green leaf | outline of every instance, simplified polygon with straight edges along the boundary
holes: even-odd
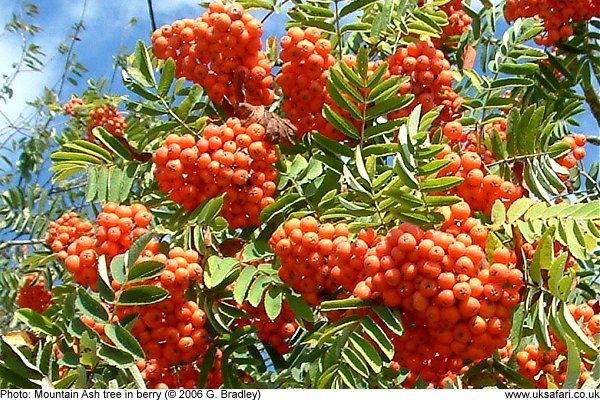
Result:
[[[405,163],[404,160],[400,154],[397,154],[394,160],[393,170],[397,175],[400,179],[403,184],[412,189],[417,189],[419,186],[419,182],[411,171]]]
[[[541,270],[542,266],[548,266],[551,264],[553,257],[553,237],[556,227],[551,225],[544,233],[541,238],[535,253],[529,269],[529,274],[533,282],[538,284],[542,284],[542,279]]]
[[[536,315],[537,317],[534,321],[534,329],[537,338],[540,345],[545,351],[549,351],[552,345],[550,335],[548,329],[548,321],[545,310],[546,303],[545,299],[545,295],[542,291],[538,300],[536,304],[537,311]]]
[[[113,258],[110,264],[110,268],[111,274],[114,280],[121,284],[125,283],[127,277],[126,272],[125,259],[125,255],[119,254]]]
[[[173,59],[169,58],[163,65],[162,74],[158,86],[158,92],[161,97],[167,96],[173,81],[175,75],[176,65]]]
[[[273,203],[264,208],[261,213],[260,216],[261,221],[266,222],[270,221],[274,216],[283,212],[289,208],[294,204],[298,202],[303,200],[302,196],[297,193],[289,193],[279,198]]]
[[[388,307],[382,306],[376,306],[372,308],[376,313],[391,331],[398,335],[402,335],[404,331],[401,319]]]
[[[581,359],[578,348],[573,340],[569,338],[566,338],[567,352],[567,372],[565,380],[563,386],[564,389],[577,389],[580,377]]]
[[[86,315],[91,317],[99,321],[107,322],[109,317],[108,313],[104,307],[99,300],[91,296],[86,290],[81,287],[78,287],[77,292],[76,306]]]
[[[356,147],[355,152],[355,163],[357,167],[358,172],[361,178],[362,178],[371,186],[372,183],[368,173],[366,169],[362,153],[361,152],[361,147],[360,145]]]
[[[134,241],[127,253],[127,267],[132,268],[144,249],[147,245],[152,239],[155,235],[152,233],[147,233],[142,235]],[[122,274],[121,271],[117,271],[120,278],[124,280],[124,269]],[[112,270],[112,262],[111,265],[111,272],[114,278],[114,273]],[[123,283],[122,281],[118,283]]]
[[[369,193],[358,181],[351,172],[345,164],[343,167],[343,172],[344,180],[349,184],[350,188],[357,192],[369,195]]]
[[[556,258],[550,267],[549,271],[548,286],[553,295],[558,298],[562,300],[566,300],[566,298],[563,298],[559,285],[560,281],[563,276],[566,263],[568,256],[568,252],[563,252]]]
[[[136,385],[135,389],[146,389],[146,385],[144,380],[137,366],[135,365],[130,365],[127,369],[131,374]]]
[[[40,388],[40,385],[31,381],[30,379],[27,379],[17,373],[11,368],[6,367],[0,364],[0,377],[3,382],[10,382],[11,385],[19,389],[35,389]]]
[[[314,318],[313,311],[304,300],[299,296],[290,294],[286,296],[287,302],[294,313],[296,317],[296,319],[300,321],[300,319],[304,320],[308,322],[313,322]]]
[[[518,348],[521,341],[525,319],[527,315],[526,310],[526,302],[520,302],[513,312],[512,316],[512,320],[510,337],[513,344],[514,348]]]
[[[411,103],[414,97],[413,95],[403,95],[401,96],[395,96],[388,99],[380,102],[375,105],[367,110],[366,117],[369,120],[376,119],[377,117],[384,116],[391,112],[396,111],[406,106]]]
[[[133,265],[128,274],[127,279],[127,283],[135,282],[152,278],[157,276],[161,274],[165,267],[165,264],[161,262],[152,260],[147,260]]]
[[[85,153],[79,152],[66,152],[56,151],[51,154],[51,160],[55,162],[68,161],[79,161],[85,164],[89,163],[94,164],[102,164],[102,161],[96,157]]]
[[[372,89],[378,86],[382,81],[383,76],[384,76],[388,69],[388,63],[386,62],[382,62],[373,73],[372,75],[368,77],[367,82],[367,86]],[[389,78],[392,79],[394,78]]]
[[[362,327],[364,332],[368,335],[381,350],[388,360],[392,359],[395,351],[394,346],[382,328],[369,317],[368,316],[361,320]]]
[[[382,9],[376,15],[372,25],[371,32],[370,36],[375,37],[390,24],[392,16],[392,10],[394,5],[394,1],[390,0],[386,0],[383,2]]]
[[[358,298],[346,298],[348,299],[333,300],[325,301],[321,303],[321,310],[324,311],[342,310],[363,308],[371,306],[371,302]]]
[[[122,158],[131,162],[132,158],[131,154],[129,151],[117,138],[107,131],[102,127],[95,127],[92,132],[94,136],[108,148],[113,152],[118,155]]]
[[[502,78],[496,80],[491,83],[491,88],[494,89],[509,87],[523,87],[530,86],[534,85],[534,81],[532,79],[524,78]]]
[[[38,313],[31,309],[27,308],[19,308],[15,313],[15,317],[19,320],[27,324],[33,328],[38,330],[48,335],[53,336],[58,336],[61,332],[59,328],[50,320],[46,317]]]
[[[343,360],[357,373],[365,378],[369,378],[369,373],[368,366],[364,360],[350,347],[346,347],[343,351],[341,355]]]
[[[117,167],[109,168],[108,187],[108,201],[119,202],[121,193],[120,189],[122,184],[123,171]]]
[[[153,72],[151,60],[148,52],[143,41],[137,41],[133,57],[132,67],[136,69],[142,75],[138,77],[139,76],[134,75],[134,77],[139,78],[141,83],[147,86],[151,86],[156,85],[156,81]]]
[[[420,176],[426,176],[434,174],[441,170],[449,164],[451,163],[451,160],[442,159],[440,160],[434,160],[428,163],[417,168],[416,173]]]
[[[536,108],[533,104],[524,111],[516,128],[516,132],[518,132],[517,138],[518,148],[522,154],[529,154],[533,153],[537,150],[535,144],[540,135],[540,129],[545,111],[544,107]]]
[[[358,10],[362,8],[364,8],[373,3],[375,3],[375,0],[355,0],[353,1],[348,3],[344,5],[340,11],[339,16],[341,18]]]
[[[565,333],[576,343],[578,348],[582,350],[586,354],[591,357],[596,357],[598,353],[598,350],[595,344],[584,334],[566,305],[566,303],[562,303],[558,312],[558,320]]]
[[[518,372],[506,365],[501,362],[495,358],[493,358],[493,368],[506,377],[509,381],[517,384],[519,388],[534,389],[535,385],[527,378]]]
[[[142,285],[125,289],[121,294],[117,302],[121,305],[143,305],[156,303],[161,301],[168,297],[170,293],[166,290],[152,285]]]
[[[262,299],[264,291],[267,285],[271,283],[271,279],[265,275],[260,275],[254,282],[250,288],[248,294],[247,298],[250,304],[254,307],[258,307]]]
[[[73,384],[74,384],[78,377],[78,374],[72,371],[65,376],[65,377],[54,383],[54,388],[57,389],[67,389],[71,388]]]
[[[252,265],[248,265],[243,267],[234,287],[233,294],[234,300],[239,304],[243,303],[244,300],[249,287],[258,269]]]
[[[339,158],[344,157],[353,157],[353,153],[352,149],[348,146],[341,144],[337,141],[330,138],[324,136],[319,133],[314,133],[311,137],[319,146],[322,150],[334,155]]]
[[[120,368],[121,367],[129,365],[134,362],[134,357],[130,353],[107,344],[103,343],[102,342],[98,355],[106,360],[109,364]]]
[[[119,349],[127,352],[137,359],[144,359],[145,355],[143,350],[141,346],[135,337],[128,331],[119,324],[110,324],[105,326],[105,333],[107,336],[116,346]]]
[[[329,105],[325,104],[323,107],[323,116],[337,129],[344,134],[350,138],[355,139],[359,139],[360,135],[358,131],[354,125],[353,125],[343,117],[333,110]]]
[[[41,371],[26,358],[24,354],[17,348],[5,340],[4,336],[0,336],[0,352],[2,355],[0,362],[10,368],[10,370],[22,377],[29,380],[39,380],[43,377]]]
[[[266,313],[268,318],[273,321],[278,317],[282,309],[283,293],[280,287],[271,287],[266,293],[264,299],[264,304]]]
[[[219,213],[223,207],[224,196],[218,196],[208,200],[202,207],[196,219],[196,220],[200,225],[211,223]]]
[[[368,139],[376,137],[385,134],[398,128],[405,123],[405,118],[399,118],[397,119],[389,120],[385,122],[376,124],[365,129],[364,134],[364,138]]]
[[[499,71],[505,73],[516,75],[528,75],[533,74],[539,70],[538,64],[532,63],[525,63],[521,64],[511,63],[501,63],[499,67]]]
[[[455,204],[464,200],[458,196],[438,196],[426,195],[424,202],[429,206],[437,207],[442,206],[447,206]]]
[[[506,210],[505,206],[502,202],[501,200],[496,200],[493,205],[492,210],[491,216],[493,224],[500,225],[504,224],[506,221]]]
[[[384,100],[388,99],[392,96],[397,94],[399,90],[401,85],[406,79],[400,76],[394,76],[394,77],[387,79],[375,86],[369,94],[367,100],[370,103],[377,103]]]
[[[204,283],[209,288],[213,288],[217,286],[226,279],[233,269],[235,267],[239,264],[239,261],[234,258],[228,257],[224,258],[213,255],[208,258],[205,270],[204,271]]]
[[[101,158],[104,162],[111,163],[113,162],[112,154],[107,150],[100,146],[95,143],[89,142],[86,140],[74,140],[74,141],[63,144],[62,148],[81,152],[86,153],[92,156]]]
[[[87,331],[82,334],[79,343],[79,353],[81,354],[80,363],[86,366],[91,367],[95,367],[97,360],[97,343],[96,338],[92,337]]]
[[[352,97],[353,100],[360,104],[364,103],[364,96],[347,80],[342,75],[340,71],[336,68],[329,68],[329,85],[334,85],[342,90]]]
[[[200,371],[198,379],[198,383],[197,388],[205,388],[208,375],[214,364],[216,353],[217,348],[213,345],[213,346],[209,347],[203,357],[202,362],[200,366]]]
[[[533,200],[529,198],[523,197],[524,198],[517,199],[510,207],[506,213],[508,219],[508,223],[512,223],[524,215],[527,210],[533,205]]]
[[[424,181],[420,183],[420,189],[424,192],[429,192],[442,191],[458,185],[464,181],[464,178],[458,177],[442,177],[438,178],[429,179]]]
[[[361,336],[357,334],[350,336],[350,341],[354,349],[367,363],[375,373],[380,373],[382,366],[382,362],[381,358],[376,350],[373,345]]]
[[[349,112],[353,119],[361,119],[362,113],[354,103],[346,97],[339,91],[337,86],[330,80],[328,86],[329,95],[334,102],[340,107],[345,110]]]

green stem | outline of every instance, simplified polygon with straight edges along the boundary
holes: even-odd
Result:
[[[539,153],[535,153],[531,154],[521,155],[511,157],[501,160],[496,161],[492,163],[487,164],[487,168],[491,167],[517,161],[525,160],[549,154],[546,152],[541,152]]]

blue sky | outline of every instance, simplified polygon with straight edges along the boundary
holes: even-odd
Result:
[[[89,78],[95,79],[100,76],[111,77],[115,57],[122,48],[126,48],[128,53],[132,50],[137,40],[149,41],[152,30],[146,0],[91,0],[83,1],[51,0],[37,2],[41,13],[32,22],[44,29],[34,37],[34,42],[41,46],[46,55],[45,61],[46,65],[42,73],[28,72],[19,75],[13,84],[14,96],[7,104],[0,103],[0,110],[14,121],[25,108],[27,101],[41,94],[44,86],[52,87],[59,79],[64,66],[64,58],[57,54],[58,44],[67,40],[72,31],[71,27],[79,20],[85,5],[84,23],[85,29],[79,36],[81,40],[76,43],[74,50],[78,56],[78,60],[89,70],[80,81],[79,86],[66,85],[61,96],[63,100],[69,98],[73,92],[81,92],[85,87],[85,81]],[[172,22],[178,19],[198,16],[205,11],[193,0],[169,0],[167,1],[153,1],[154,11],[157,26]],[[12,34],[4,34],[0,43],[0,52],[3,56],[0,65],[0,77],[4,74],[10,73],[12,64],[17,61],[21,54],[19,37]],[[18,12],[21,2],[16,0],[2,0],[2,8],[7,11],[0,16],[2,27],[9,21],[10,12]],[[268,24],[267,34],[280,36],[284,34],[282,22]],[[110,90],[120,94],[126,94],[118,76]],[[7,121],[0,116],[0,129],[6,126]],[[132,18],[137,19],[137,24],[129,25]],[[280,20],[284,16],[273,16]]]

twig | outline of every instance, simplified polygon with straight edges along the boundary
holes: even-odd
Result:
[[[41,239],[27,239],[25,240],[17,240],[7,241],[3,243],[3,246],[16,246],[29,245],[40,244],[45,243],[45,240]]]
[[[154,14],[152,0],[147,0],[149,14],[152,28],[152,29],[154,32],[157,28]]]

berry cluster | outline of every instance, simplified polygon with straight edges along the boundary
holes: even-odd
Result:
[[[152,215],[143,204],[132,204],[131,206],[121,205],[111,202],[104,204],[102,211],[97,215],[97,225],[96,236],[98,253],[107,255],[109,263],[112,258],[118,254],[122,254],[130,248],[133,241],[144,234],[150,232],[147,228],[152,219]]]
[[[118,313],[124,316],[134,313],[140,314],[131,331],[139,341],[148,359],[156,359],[160,366],[167,367],[181,363],[192,363],[201,355],[205,353],[210,343],[208,330],[204,327],[206,320],[206,313],[193,301],[186,301],[183,294],[177,295],[172,294],[170,297],[158,303],[144,306],[126,308]]]
[[[522,272],[514,267],[516,260],[515,253],[503,247],[496,249],[490,262],[486,258],[487,229],[476,220],[468,203],[462,202],[439,210],[447,218],[442,230],[423,230],[414,225],[406,223],[389,231],[385,237],[380,237],[373,229],[362,229],[355,240],[350,240],[347,225],[320,224],[314,217],[291,219],[273,233],[269,243],[281,261],[279,273],[281,279],[303,295],[309,304],[318,304],[326,293],[335,293],[341,286],[356,297],[381,302],[387,306],[400,309],[406,331],[401,337],[387,331],[396,348],[396,362],[429,382],[441,382],[463,371],[467,363],[482,360],[496,350],[505,346],[510,330],[511,309],[519,302],[523,278]],[[338,314],[328,314],[328,318],[338,318]]]
[[[458,43],[458,38],[471,27],[472,18],[464,11],[462,0],[453,0],[439,7],[448,16],[448,24],[444,26],[440,39],[432,39],[438,48],[443,44],[451,46],[456,46]]]
[[[347,120],[359,127],[360,123],[352,118],[350,113],[336,104],[331,98],[327,87],[328,83],[329,69],[335,65],[335,59],[331,53],[331,44],[329,40],[321,37],[321,32],[318,28],[310,27],[304,30],[298,27],[291,27],[280,42],[282,49],[280,57],[284,63],[280,71],[276,77],[276,81],[283,91],[284,97],[282,108],[289,120],[298,128],[297,135],[301,136],[314,130],[318,131],[324,135],[337,140],[347,139],[343,134],[335,129],[322,115],[322,109],[325,104],[330,106]],[[354,56],[346,55],[341,59],[347,66],[353,67],[357,64]],[[368,65],[369,76],[380,66],[381,61],[371,61]],[[361,107],[355,100],[348,96],[348,100]],[[390,76],[387,70],[384,79]]]
[[[82,106],[85,104],[84,103],[83,99],[77,97],[73,97],[65,103],[64,107],[64,111],[67,115],[74,116],[77,114],[77,108]]]
[[[307,216],[300,219],[293,218],[286,222],[283,228],[277,229],[272,235],[269,241],[270,246],[275,250],[275,254],[281,259],[281,265],[279,269],[279,275],[283,282],[288,283],[297,292],[303,295],[308,304],[315,306],[322,302],[324,293],[333,293],[339,285],[330,275],[331,270],[330,261],[333,250],[340,241],[347,242],[349,233],[347,224],[339,224],[335,226],[329,223],[321,224],[313,217]]]
[[[149,389],[188,388],[188,389],[197,388],[200,367],[202,362],[200,358],[197,362],[189,364],[180,365],[178,368],[161,366],[159,362],[154,359],[138,361],[136,364],[141,374]],[[205,388],[212,389],[217,388],[222,384],[221,367],[222,352],[218,348],[215,357],[215,361],[208,373]]]
[[[581,134],[576,134],[571,136],[567,136],[561,139],[561,141],[570,145],[571,151],[567,154],[561,157],[557,161],[558,163],[568,169],[575,167],[578,161],[583,159],[586,155],[586,151],[584,147],[586,143],[587,139],[585,135]],[[560,177],[565,180],[569,177],[565,175],[565,176]]]
[[[121,318],[134,313],[139,315],[132,329],[132,333],[140,342],[148,358],[158,360],[159,364],[166,367],[183,362],[190,363],[206,351],[209,343],[208,331],[204,327],[206,320],[206,314],[195,302],[186,300],[184,292],[192,281],[201,283],[203,271],[199,263],[200,257],[198,253],[192,250],[184,250],[178,246],[169,251],[167,256],[161,253],[154,255],[141,255],[136,262],[142,262],[150,260],[158,261],[165,264],[165,270],[158,276],[142,283],[163,288],[169,291],[170,296],[161,302],[143,306],[131,307],[119,307],[116,315]]]
[[[138,361],[136,364],[141,373],[142,377],[146,383],[147,388],[152,389],[160,389],[179,388],[192,389],[197,388],[199,373],[193,364],[186,364],[177,369],[162,366],[154,359]]]
[[[185,250],[179,247],[172,248],[167,255],[158,252],[158,246],[151,246],[146,248],[136,263],[154,260],[165,264],[165,269],[159,276],[123,286],[113,280],[111,285],[115,291],[123,290],[132,285],[153,285],[167,290],[170,294],[166,299],[156,303],[140,306],[121,306],[112,310],[113,316],[111,320],[117,322],[134,314],[138,316],[130,332],[140,343],[147,357],[147,361],[139,365],[147,382],[154,387],[190,387],[192,379],[196,385],[198,377],[194,364],[205,352],[210,344],[209,332],[205,327],[207,319],[206,314],[196,302],[187,300],[184,293],[192,282],[202,283],[203,271],[199,263],[201,258],[198,253],[192,250]],[[101,335],[104,335],[105,325],[85,316],[81,320]],[[173,365],[179,365],[179,372],[172,369]]]
[[[206,89],[210,100],[220,104],[225,96],[231,100],[236,99],[234,80],[236,75],[243,76],[246,93],[245,101],[255,105],[267,105],[272,103],[274,98],[272,87],[271,64],[262,51],[261,37],[263,32],[263,27],[261,22],[244,11],[243,7],[236,2],[225,6],[220,0],[210,3],[208,10],[199,18],[179,20],[170,25],[164,25],[152,34],[152,46],[154,54],[160,59],[172,58],[176,61],[178,77],[183,77],[197,83]]]
[[[76,212],[70,212],[64,214],[55,221],[51,222],[48,230],[48,234],[46,238],[46,242],[51,248],[53,252],[57,254],[58,259],[63,260],[67,258],[67,254],[66,250],[69,245],[82,236],[90,236],[94,234],[94,226],[89,222],[81,220]]]
[[[579,22],[586,21],[596,17],[600,16],[600,3],[595,0],[580,0],[575,2],[568,0],[507,0],[504,11],[504,15],[507,21],[513,21],[519,18],[535,17],[542,20],[546,31],[545,35],[538,35],[535,39],[536,43],[546,46],[550,46],[561,40],[566,39],[573,35],[573,24]]]
[[[39,274],[34,272],[26,275],[24,285],[20,288],[16,298],[17,305],[22,308],[29,308],[39,313],[42,313],[51,306],[52,292],[46,288],[46,281],[44,277]]]
[[[276,189],[275,181],[278,173],[273,164],[278,160],[277,151],[271,143],[265,140],[265,127],[257,123],[242,125],[239,119],[230,117],[225,124],[219,126],[211,124],[205,128],[204,136],[197,141],[190,135],[177,136],[172,134],[167,137],[165,145],[156,150],[152,158],[156,166],[154,174],[161,191],[169,193],[172,200],[183,205],[185,209],[192,210],[205,200],[225,193],[222,215],[228,220],[231,228],[236,228],[260,224],[259,216],[262,209],[274,202],[273,196]]]
[[[93,129],[97,127],[102,127],[114,136],[118,137],[122,137],[127,126],[125,119],[121,113],[116,108],[104,105],[94,109],[90,110],[89,115],[90,121],[87,126],[87,135],[89,140],[94,140]]]
[[[280,71],[276,77],[276,81],[283,91],[284,97],[282,108],[289,120],[298,128],[297,135],[301,136],[313,130],[317,130],[328,136],[335,136],[335,130],[322,115],[322,109],[328,95],[327,84],[329,68],[335,64],[335,60],[331,53],[331,44],[329,40],[322,38],[321,31],[313,27],[303,30],[298,27],[292,27],[280,41],[282,49],[280,57],[284,63]]]
[[[140,204],[133,204],[129,206],[109,202],[104,205],[102,211],[97,218],[97,228],[94,235],[93,226],[87,230],[87,234],[80,236],[69,244],[66,251],[58,250],[59,257],[63,254],[66,269],[73,274],[74,280],[84,286],[88,286],[97,292],[98,266],[98,257],[106,254],[108,264],[116,254],[122,254],[128,250],[135,239],[148,232],[147,228],[152,218],[146,207]],[[151,254],[155,253],[158,249],[158,243],[155,239],[148,243],[145,250]]]
[[[288,343],[289,339],[295,334],[299,324],[295,321],[294,314],[288,303],[284,301],[282,307],[280,314],[273,321],[268,317],[263,302],[257,307],[253,307],[250,303],[245,302],[239,306],[250,315],[250,318],[240,318],[237,323],[240,327],[251,325],[258,328],[258,334],[259,338],[262,342],[270,344],[279,354],[286,354],[290,349]]]
[[[566,346],[551,332],[551,339],[552,345],[550,349],[546,351],[537,344],[532,344],[528,345],[521,351],[517,353],[517,361],[519,365],[519,372],[532,381],[537,387],[546,389],[548,386],[547,374],[552,376],[554,384],[560,388],[564,384],[567,373],[567,361],[564,356],[567,352]],[[569,309],[574,318],[582,324],[581,329],[594,344],[595,342],[594,335],[600,333],[600,314],[593,309],[597,306],[595,301],[578,305],[570,304]],[[579,387],[589,379],[592,365],[584,359],[581,363],[580,370]]]
[[[78,284],[92,288],[92,290],[97,291],[98,267],[98,253],[96,247],[97,240],[91,236],[82,236],[67,247],[67,256],[64,261],[66,270],[73,274],[73,278]]]
[[[402,312],[401,318],[407,328],[402,336],[390,334],[396,349],[395,360],[401,365],[416,373],[426,382],[434,382],[448,372],[456,374],[461,371],[467,361],[476,362],[489,356],[494,350],[504,347],[510,331],[510,319],[512,308],[521,300],[519,291],[523,284],[523,273],[512,266],[516,259],[514,253],[503,247],[493,252],[493,263],[488,263],[485,256],[487,230],[475,219],[471,217],[471,210],[467,203],[462,202],[452,206],[447,211],[449,218],[445,229],[424,231],[413,225],[406,223],[392,230],[369,251],[363,263],[369,277],[355,286],[354,295],[360,298],[380,301],[388,306],[400,308]]]
[[[329,259],[330,273],[332,280],[348,292],[352,292],[358,283],[367,277],[364,265],[369,248],[376,246],[380,239],[375,230],[370,228],[360,230],[356,239],[352,241],[346,237],[341,237],[334,242],[332,252]],[[389,262],[387,258],[384,262]]]
[[[458,144],[463,152],[474,152],[479,153],[483,164],[488,164],[497,161],[491,150],[489,150],[477,131],[464,131],[462,124],[458,121],[452,121],[445,124],[442,129],[443,135],[449,139],[449,145],[452,146]],[[506,133],[507,121],[505,118],[498,121],[484,125],[483,132],[486,138],[491,136],[493,131],[497,131],[501,140],[506,142]]]
[[[405,47],[401,47],[387,59],[391,75],[410,76],[409,80],[401,85],[399,93],[403,95],[411,93],[415,95],[413,102],[408,106],[391,114],[392,118],[406,117],[420,103],[422,107],[421,112],[426,113],[439,104],[444,106],[437,121],[450,121],[458,108],[462,105],[462,100],[451,86],[453,79],[449,62],[442,51],[437,49],[433,42],[428,40],[419,42],[411,42]]]
[[[508,207],[517,199],[523,196],[523,189],[521,185],[503,180],[500,176],[488,173],[485,169],[482,169],[483,163],[481,158],[478,153],[467,151],[460,155],[451,151],[450,147],[446,146],[444,150],[438,154],[437,158],[452,161],[448,165],[438,172],[438,177],[447,176],[455,176],[464,178],[463,183],[445,192],[449,194],[457,194],[467,202],[473,210],[480,211],[487,215],[490,215],[492,207],[495,201],[499,199]]]

